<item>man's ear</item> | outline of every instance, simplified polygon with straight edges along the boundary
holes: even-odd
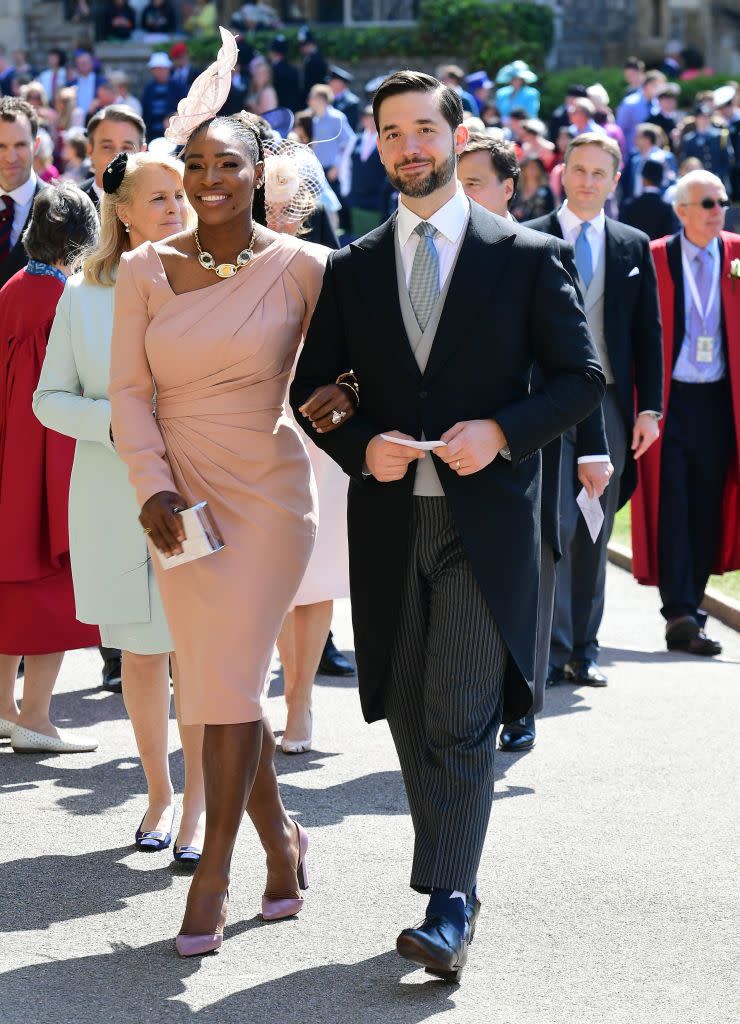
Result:
[[[458,156],[462,153],[469,139],[469,131],[465,125],[462,124],[457,126],[454,135],[455,147],[455,151]]]
[[[34,141],[33,150],[34,156],[37,153],[40,145],[40,135],[37,134],[37,135]]]

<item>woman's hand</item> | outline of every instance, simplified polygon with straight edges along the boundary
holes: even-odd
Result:
[[[142,507],[139,520],[145,532],[150,538],[159,551],[168,556],[182,553],[181,542],[187,538],[178,512],[188,507],[188,502],[176,492],[161,491],[151,496]]]
[[[302,414],[311,421],[312,426],[320,433],[328,433],[340,427],[355,414],[355,408],[347,390],[336,384],[328,384],[317,389],[299,409]],[[336,423],[332,419],[332,415],[335,411],[341,417]]]

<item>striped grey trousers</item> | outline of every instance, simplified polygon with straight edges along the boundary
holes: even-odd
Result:
[[[422,893],[438,887],[470,893],[475,883],[493,800],[495,742],[502,715],[504,673],[509,655],[476,580],[444,497],[414,497],[412,509],[409,560],[385,698],[385,710],[400,762],[416,837],[410,887]]]

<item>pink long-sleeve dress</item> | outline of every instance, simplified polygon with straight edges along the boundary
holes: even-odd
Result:
[[[304,444],[284,407],[289,375],[320,290],[328,250],[281,235],[236,276],[181,295],[173,292],[155,247],[148,243],[122,258],[117,279],[111,369],[112,427],[116,448],[126,463],[141,506],[157,491],[178,491],[190,504],[206,500],[225,541],[225,548],[203,558],[165,570],[151,553],[178,660],[180,705],[184,724],[227,724],[260,720],[274,643],[310,559],[317,523],[315,486]]]

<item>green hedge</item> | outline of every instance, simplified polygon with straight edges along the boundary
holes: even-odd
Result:
[[[552,42],[552,13],[550,8],[531,3],[504,3],[490,4],[476,0],[421,0],[419,22],[414,26],[384,27],[319,27],[315,34],[323,52],[330,59],[347,63],[364,58],[399,58],[429,55],[457,55],[473,68],[487,68],[489,72],[516,58],[522,58],[540,69]],[[219,44],[216,38],[187,41],[194,63],[206,64],[213,60]],[[255,32],[249,39],[257,49],[266,54],[275,32]],[[300,60],[295,27],[286,27],[283,31],[289,42],[288,59]]]

